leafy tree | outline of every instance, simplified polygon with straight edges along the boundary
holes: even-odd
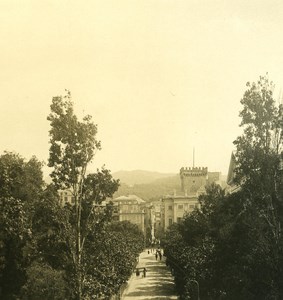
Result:
[[[25,280],[23,249],[24,246],[29,233],[27,217],[20,200],[9,197],[0,197],[0,255],[1,259],[0,272],[0,296],[7,299],[16,296]]]
[[[28,254],[29,256],[28,246],[31,241],[31,221],[35,203],[39,198],[44,185],[41,168],[42,164],[34,156],[27,162],[18,154],[10,152],[5,152],[0,158],[0,250],[0,258],[1,262],[0,269],[0,296],[7,299],[16,296],[25,280],[25,269],[28,263]]]
[[[97,150],[100,150],[100,142],[96,139],[97,127],[92,121],[91,115],[85,116],[82,121],[79,121],[74,113],[70,92],[64,97],[54,97],[51,106],[51,112],[48,117],[51,125],[50,133],[50,147],[49,166],[53,168],[51,176],[55,185],[61,188],[71,188],[75,203],[74,207],[73,230],[74,242],[70,244],[71,248],[76,281],[76,292],[78,300],[82,298],[84,275],[83,260],[84,256],[85,242],[91,231],[91,228],[96,218],[96,209],[106,197],[111,197],[118,187],[118,181],[113,180],[108,170],[103,169],[96,174],[92,174],[86,175],[87,167],[92,160]]]
[[[179,291],[184,295],[188,292],[193,295],[189,282],[196,280],[200,283],[201,299],[281,299],[283,295],[282,281],[283,277],[283,253],[281,227],[283,215],[282,206],[282,139],[282,105],[277,106],[273,98],[273,85],[266,76],[260,78],[258,82],[246,84],[248,88],[241,101],[243,108],[240,113],[242,120],[243,134],[235,140],[236,150],[236,162],[235,179],[240,187],[239,192],[227,195],[215,185],[207,188],[206,193],[200,197],[201,208],[190,215],[186,216],[181,224],[171,227],[166,234],[165,249],[168,258],[168,262],[174,269],[174,273],[179,283]]]
[[[91,299],[110,299],[112,295],[117,293],[122,284],[126,282],[132,273],[137,258],[144,246],[144,239],[143,234],[136,225],[124,220],[123,222],[113,222],[108,224],[104,227],[97,228],[97,230],[93,231],[90,238],[87,242],[86,246],[91,256],[88,257],[86,269],[86,277],[85,294]]]
[[[214,285],[213,279],[213,275],[215,247],[215,237],[212,233],[216,230],[212,226],[212,221],[214,218],[214,213],[218,208],[221,202],[224,201],[224,192],[219,185],[214,184],[206,187],[206,194],[200,196],[201,208],[192,212],[184,217],[181,223],[174,224],[167,231],[163,241],[165,253],[167,260],[167,264],[172,268],[177,288],[182,299],[186,299],[189,297],[197,298],[197,289],[196,282],[201,287],[200,291],[202,300],[210,297],[215,300],[219,295],[217,289],[218,285]]]
[[[44,192],[41,200],[37,202],[32,222],[32,229],[34,248],[35,248],[33,260],[38,260],[42,261],[55,269],[60,270],[67,269],[71,262],[72,254],[70,250],[70,245],[68,237],[70,237],[72,230],[69,222],[71,211],[71,206],[62,207],[59,205],[58,192],[51,184]]]
[[[187,279],[187,269],[184,265],[186,266],[189,261],[191,264],[191,259],[188,258],[187,253],[188,248],[179,230],[179,224],[173,224],[168,228],[162,241],[162,243],[164,250],[164,255],[166,258],[166,263],[171,269],[171,271],[174,276],[177,290],[181,295],[185,293],[185,286]]]
[[[250,191],[251,197],[250,201],[260,209],[264,210],[268,207],[270,211],[274,209],[282,214],[282,196],[278,194],[277,189],[281,176],[279,167],[280,165],[280,153],[282,156],[283,144],[283,134],[282,117],[283,113],[282,106],[277,107],[273,96],[273,83],[268,80],[267,76],[260,78],[257,83],[247,83],[248,88],[241,101],[243,108],[240,114],[242,121],[240,125],[243,127],[243,134],[234,141],[236,148],[235,156],[237,165],[236,170],[236,182],[241,185],[242,189]],[[274,220],[279,216],[270,216],[266,217]],[[253,201],[257,197],[257,201]]]
[[[27,280],[25,284],[22,289],[22,299],[31,300],[45,299],[48,300],[62,300],[66,299],[67,295],[67,289],[63,271],[59,271],[55,270],[48,265],[43,263],[35,262],[27,269]]]
[[[241,101],[243,108],[240,114],[242,118],[241,126],[243,127],[243,134],[235,140],[236,150],[235,156],[237,165],[236,172],[236,180],[241,186],[246,195],[246,206],[251,206],[255,209],[257,213],[256,217],[265,223],[265,234],[268,238],[268,247],[272,260],[266,262],[266,267],[273,265],[273,272],[277,273],[276,280],[272,275],[269,282],[270,293],[278,296],[281,284],[282,276],[282,269],[279,263],[282,259],[282,245],[281,226],[283,219],[283,201],[282,194],[278,191],[282,191],[282,170],[280,170],[280,155],[282,158],[283,142],[283,128],[282,124],[283,112],[282,105],[277,106],[273,96],[274,85],[269,80],[267,76],[263,76],[255,83],[247,83],[248,88]]]
[[[27,163],[20,155],[12,152],[4,152],[4,154],[0,156],[0,191],[2,197],[12,197],[16,199],[20,199],[24,204],[26,209],[30,211],[33,206],[33,203],[39,198],[44,187],[44,184],[42,170],[42,163],[38,161],[36,157],[32,157]]]

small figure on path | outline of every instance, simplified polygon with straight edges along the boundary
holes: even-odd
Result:
[[[140,272],[138,268],[136,270],[136,276],[139,276],[140,274]]]
[[[162,259],[162,254],[160,250],[159,252],[159,257],[161,261]]]
[[[157,261],[158,256],[158,252],[156,251],[155,256]]]
[[[146,273],[147,271],[145,267],[143,270],[143,276],[146,277]]]

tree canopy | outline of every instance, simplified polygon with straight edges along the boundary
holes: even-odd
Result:
[[[183,298],[193,297],[196,291],[192,283],[197,281],[200,288],[201,299],[281,299],[283,295],[282,281],[283,277],[283,239],[281,231],[283,212],[282,208],[283,202],[283,178],[282,157],[283,141],[282,104],[277,105],[273,95],[274,84],[265,75],[259,78],[257,82],[247,84],[247,88],[241,100],[242,108],[240,115],[242,120],[240,125],[243,129],[243,134],[234,140],[236,161],[235,176],[235,183],[241,188],[231,195],[215,185],[206,188],[206,194],[199,197],[201,208],[186,216],[182,222],[171,227],[165,236],[164,244],[169,266],[174,270],[178,289]]]
[[[51,127],[50,132],[50,154],[48,163],[53,169],[51,176],[54,182],[48,185],[44,183],[42,175],[42,163],[36,157],[26,160],[17,153],[7,152],[0,156],[0,298],[7,299],[110,299],[130,276],[137,257],[144,244],[143,233],[134,225],[125,222],[112,224],[112,215],[113,205],[103,201],[112,197],[119,185],[119,181],[113,179],[110,171],[104,167],[93,173],[87,173],[87,167],[94,157],[96,151],[100,149],[100,142],[96,139],[97,127],[90,116],[85,116],[81,122],[74,113],[71,96],[68,91],[66,97],[53,97],[51,111],[48,117]],[[63,206],[59,200],[59,190],[66,189],[71,192],[75,203],[67,203]]]
[[[31,233],[32,217],[36,204],[39,199],[44,186],[41,169],[42,165],[34,156],[28,162],[18,154],[11,152],[5,152],[0,158],[0,262],[0,288],[0,297],[9,298],[19,293],[21,286],[25,280],[25,270],[28,260],[26,249],[27,249],[31,239]]]
[[[100,149],[100,141],[96,140],[97,127],[92,121],[92,117],[88,115],[84,117],[82,121],[79,121],[73,110],[73,103],[71,99],[71,95],[68,90],[66,96],[62,97],[53,97],[51,107],[51,112],[48,117],[51,128],[49,132],[50,136],[50,144],[49,166],[53,168],[51,176],[55,185],[59,188],[70,188],[73,196],[75,205],[71,211],[71,216],[69,221],[72,229],[68,231],[69,235],[69,244],[72,254],[75,281],[76,295],[77,299],[82,299],[84,290],[85,274],[84,262],[85,256],[85,243],[94,227],[95,223],[101,223],[107,219],[99,217],[104,214],[104,209],[100,207],[102,201],[111,196],[118,188],[118,181],[113,179],[109,171],[103,168],[100,172],[98,169],[96,174],[87,174],[87,167],[92,160],[96,151]]]

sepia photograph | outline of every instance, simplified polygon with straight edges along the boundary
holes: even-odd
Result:
[[[56,0],[0,0],[0,299],[7,300],[276,300],[283,299],[283,100],[283,2],[277,0]]]

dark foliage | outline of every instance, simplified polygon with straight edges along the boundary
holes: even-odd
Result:
[[[282,283],[283,279],[282,265],[283,257],[283,240],[281,229],[283,214],[282,183],[283,185],[282,154],[283,127],[282,122],[282,106],[276,107],[272,94],[273,86],[266,77],[261,77],[257,83],[247,84],[247,89],[242,100],[243,108],[240,114],[242,118],[243,135],[235,139],[236,153],[235,183],[239,185],[239,191],[233,194],[227,194],[215,185],[206,188],[206,194],[200,197],[201,208],[190,215],[186,216],[181,224],[171,227],[166,234],[164,242],[168,263],[174,271],[177,286],[180,293],[184,299],[190,296],[196,299],[196,281],[199,285],[201,299],[248,299],[252,300],[261,299],[283,299],[283,293]]]

